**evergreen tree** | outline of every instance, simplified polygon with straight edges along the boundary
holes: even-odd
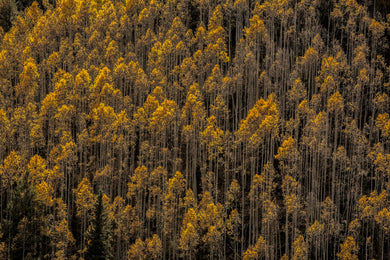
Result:
[[[103,193],[104,192],[100,191],[94,206],[94,215],[90,227],[88,235],[90,240],[85,255],[85,259],[88,260],[109,259],[110,255],[110,240],[109,229],[107,221],[107,217],[104,206],[103,201]]]
[[[24,259],[30,257],[36,258],[42,257],[47,253],[48,247],[44,246],[49,244],[48,238],[43,231],[45,224],[44,211],[42,206],[36,198],[37,195],[28,173],[25,173],[12,193],[11,198],[6,210],[6,219],[3,220],[3,224],[2,226],[4,234],[3,238],[5,239],[8,247],[8,259]]]
[[[12,23],[15,19],[17,14],[17,8],[16,3],[14,0],[8,1],[10,0],[1,0],[0,3],[0,25],[6,33],[11,28],[12,24]]]

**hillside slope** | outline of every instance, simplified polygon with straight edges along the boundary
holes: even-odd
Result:
[[[325,0],[212,1],[200,0],[131,0],[121,1],[99,0],[42,1],[43,11],[36,2],[19,14],[7,33],[0,34],[0,258],[97,259],[179,259],[386,259],[390,258],[390,55],[390,21],[385,1]]]

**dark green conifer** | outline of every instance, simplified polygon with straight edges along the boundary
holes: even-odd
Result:
[[[109,229],[107,221],[107,218],[103,203],[103,193],[104,192],[100,191],[94,206],[94,213],[89,230],[87,235],[90,239],[87,250],[85,255],[85,259],[88,260],[109,259],[110,255],[110,241]]]
[[[9,204],[7,205],[6,214],[7,216],[2,225],[4,234],[3,238],[8,245],[9,259],[22,259],[30,257],[36,258],[43,257],[42,253],[49,242],[48,237],[41,232],[41,228],[44,223],[44,211],[41,204],[36,199],[36,192],[32,184],[28,173],[25,173],[22,178],[13,191],[11,197]]]

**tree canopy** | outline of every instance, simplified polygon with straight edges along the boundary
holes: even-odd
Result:
[[[0,259],[11,259],[276,259],[390,259],[390,11],[388,1],[336,0],[268,0],[264,1],[154,0],[49,0],[34,2],[27,0],[0,0]]]

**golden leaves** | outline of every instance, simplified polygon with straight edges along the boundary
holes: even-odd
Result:
[[[160,133],[168,128],[169,126],[175,118],[176,108],[177,106],[175,102],[171,100],[164,100],[162,104],[159,106],[157,108],[153,113],[150,122],[150,128],[158,133]]]
[[[371,31],[373,36],[376,42],[377,40],[383,36],[386,28],[384,24],[381,22],[379,22],[374,19],[372,19],[372,21],[369,27],[370,31]]]
[[[149,176],[148,169],[143,165],[138,167],[137,167],[135,171],[133,176],[131,177],[131,181],[128,185],[128,197],[136,196],[138,194],[148,186],[148,180]]]
[[[328,108],[330,112],[334,112],[337,114],[341,113],[343,111],[344,107],[344,100],[340,93],[338,91],[335,93],[329,98],[328,103]]]
[[[110,106],[105,105],[104,103],[100,103],[98,107],[93,109],[91,116],[93,120],[93,124],[90,129],[91,140],[97,142],[112,141],[113,139],[112,134],[113,136],[113,131],[112,127],[117,119],[117,115],[115,114],[114,109]]]
[[[296,78],[294,81],[293,86],[288,92],[288,98],[290,102],[294,102],[298,103],[307,96],[307,92],[305,87],[300,78]]]
[[[194,252],[199,242],[199,235],[197,231],[198,230],[197,217],[195,210],[191,207],[187,212],[183,220],[183,225],[181,234],[180,239],[180,244],[179,249],[183,250],[185,252]]]
[[[275,155],[275,159],[281,160],[285,160],[292,156],[296,156],[298,151],[297,151],[295,147],[295,143],[294,139],[290,136],[282,143],[282,146],[278,148],[278,152],[276,156]]]
[[[353,237],[349,237],[349,235],[345,240],[343,244],[340,245],[340,251],[341,252],[337,253],[337,257],[342,260],[358,260],[358,256],[357,255],[359,248],[359,247],[356,243]]]
[[[185,120],[185,124],[189,124],[186,127],[190,125],[198,130],[199,129],[201,129],[203,124],[206,113],[202,99],[202,97],[201,93],[198,89],[198,84],[195,84],[191,85],[189,90],[187,94],[186,102],[183,108],[182,109],[182,114],[181,118]],[[190,128],[187,130],[191,130]]]
[[[34,183],[39,183],[42,181],[47,180],[49,176],[48,172],[46,168],[46,160],[45,160],[41,157],[38,155],[34,155],[30,160],[29,164],[28,165],[28,169],[32,179],[33,184]]]
[[[157,259],[161,257],[162,249],[162,244],[161,240],[158,235],[154,234],[152,238],[148,238],[144,241],[142,241],[139,237],[135,242],[135,243],[130,246],[130,248],[127,253],[128,257],[128,259]]]
[[[390,122],[389,115],[388,113],[378,114],[376,121],[376,126],[382,131],[382,135],[386,138],[389,138],[390,136]]]
[[[4,159],[3,164],[0,165],[0,176],[2,180],[2,189],[7,188],[15,183],[21,177],[22,171],[22,159],[19,153],[13,151]]]
[[[245,252],[243,258],[245,260],[250,260],[261,259],[267,255],[268,246],[263,236],[260,236],[254,246],[249,246],[247,250]]]
[[[388,208],[384,208],[383,210],[379,211],[377,215],[375,217],[376,222],[380,224],[383,228],[386,233],[389,234],[390,232],[390,212]]]
[[[93,206],[95,202],[95,196],[93,195],[93,191],[90,183],[87,178],[83,178],[83,179],[79,184],[75,192],[76,196],[77,216],[82,216],[92,209]]]
[[[266,101],[263,99],[258,100],[254,106],[249,112],[247,118],[241,121],[239,129],[236,134],[239,141],[244,142],[249,142],[250,146],[256,147],[262,144],[268,133],[273,137],[277,136],[279,131],[279,112],[275,94],[271,94]]]
[[[321,224],[316,220],[306,231],[308,237],[312,240],[316,240],[320,238],[323,234],[324,230],[324,224]]]
[[[31,58],[29,58],[24,64],[23,70],[21,74],[20,75],[20,84],[16,86],[16,93],[17,97],[23,98],[27,98],[26,103],[31,102],[33,101],[37,91],[38,91],[38,85],[39,75],[37,66],[35,60]]]
[[[255,14],[250,20],[249,18],[250,26],[248,27],[244,27],[243,31],[248,40],[250,46],[257,46],[261,42],[267,40],[268,34],[267,28],[265,26],[264,21],[260,19],[258,15]]]
[[[42,204],[48,206],[46,207],[50,207],[53,206],[54,202],[53,198],[54,192],[54,190],[52,186],[45,181],[42,181],[40,184],[36,185],[37,195],[37,200],[41,202]]]
[[[293,243],[292,249],[293,251],[293,255],[292,260],[304,260],[307,258],[308,250],[308,246],[303,236],[301,234]]]
[[[216,116],[212,116],[207,119],[207,125],[204,131],[200,133],[202,140],[202,144],[207,146],[209,149],[210,157],[216,156],[217,155],[223,151],[222,149],[223,139],[223,131],[217,126],[216,121]]]
[[[185,229],[182,231],[180,239],[180,244],[179,249],[183,250],[184,252],[191,251],[195,251],[195,249],[198,244],[199,236],[195,228],[191,223],[187,223]]]
[[[377,212],[381,210],[385,204],[388,196],[386,190],[383,190],[378,196],[378,193],[375,189],[368,197],[365,195],[359,199],[359,203],[358,204],[359,210],[361,213],[361,217],[364,218],[373,218],[377,213]]]

